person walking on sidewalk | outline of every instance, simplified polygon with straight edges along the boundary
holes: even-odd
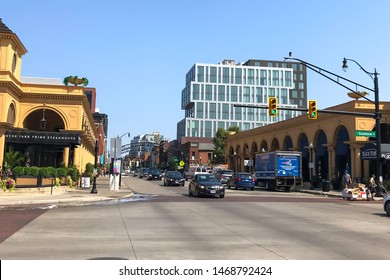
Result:
[[[343,176],[342,181],[345,189],[348,189],[350,185],[352,182],[351,176],[350,175],[347,170],[346,170]]]
[[[375,200],[376,188],[375,175],[373,174],[370,179],[369,183],[369,187],[368,187],[370,195],[371,195],[371,200]],[[369,195],[367,195],[367,200],[369,197]]]

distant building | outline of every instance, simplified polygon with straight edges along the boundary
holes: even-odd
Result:
[[[259,127],[298,116],[302,113],[296,111],[280,110],[277,117],[269,117],[266,109],[261,109],[234,107],[234,104],[267,105],[268,97],[277,97],[278,107],[295,108],[307,108],[307,96],[306,67],[298,63],[292,62],[260,60],[249,60],[244,63],[237,63],[233,60],[225,60],[218,64],[196,63],[189,71],[186,76],[186,84],[181,95],[181,107],[185,112],[185,117],[177,125],[177,138],[180,142],[181,137],[200,137],[213,138],[218,128],[227,129],[232,126],[237,126],[242,131]]]
[[[129,156],[132,162],[132,166],[144,166],[153,167],[159,165],[159,158],[160,142],[164,139],[159,132],[152,133],[141,135],[136,136],[131,140]]]

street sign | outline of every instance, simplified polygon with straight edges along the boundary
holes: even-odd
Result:
[[[356,130],[355,133],[356,136],[365,137],[376,137],[376,131],[368,131],[360,130]]]
[[[184,161],[180,161],[180,164],[179,162],[180,167],[183,167],[185,165]]]

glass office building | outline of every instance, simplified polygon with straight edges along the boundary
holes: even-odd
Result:
[[[177,125],[177,139],[184,137],[215,137],[215,132],[220,128],[227,129],[232,126],[237,126],[242,130],[248,130],[269,124],[274,122],[288,119],[300,115],[301,112],[280,109],[277,117],[268,116],[267,109],[235,107],[235,104],[268,106],[268,97],[277,97],[279,108],[307,108],[306,79],[306,68],[298,63],[278,61],[256,60],[249,60],[244,63],[237,63],[233,60],[225,60],[217,64],[196,63],[189,71],[186,76],[186,84],[181,95],[181,107],[185,112],[185,117]]]

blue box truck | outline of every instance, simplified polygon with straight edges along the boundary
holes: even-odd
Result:
[[[294,151],[272,151],[274,152],[269,152],[257,154],[255,160],[255,175],[259,186],[264,187],[268,190],[272,190],[283,189],[288,192],[298,186],[303,186],[302,169],[302,153]]]

